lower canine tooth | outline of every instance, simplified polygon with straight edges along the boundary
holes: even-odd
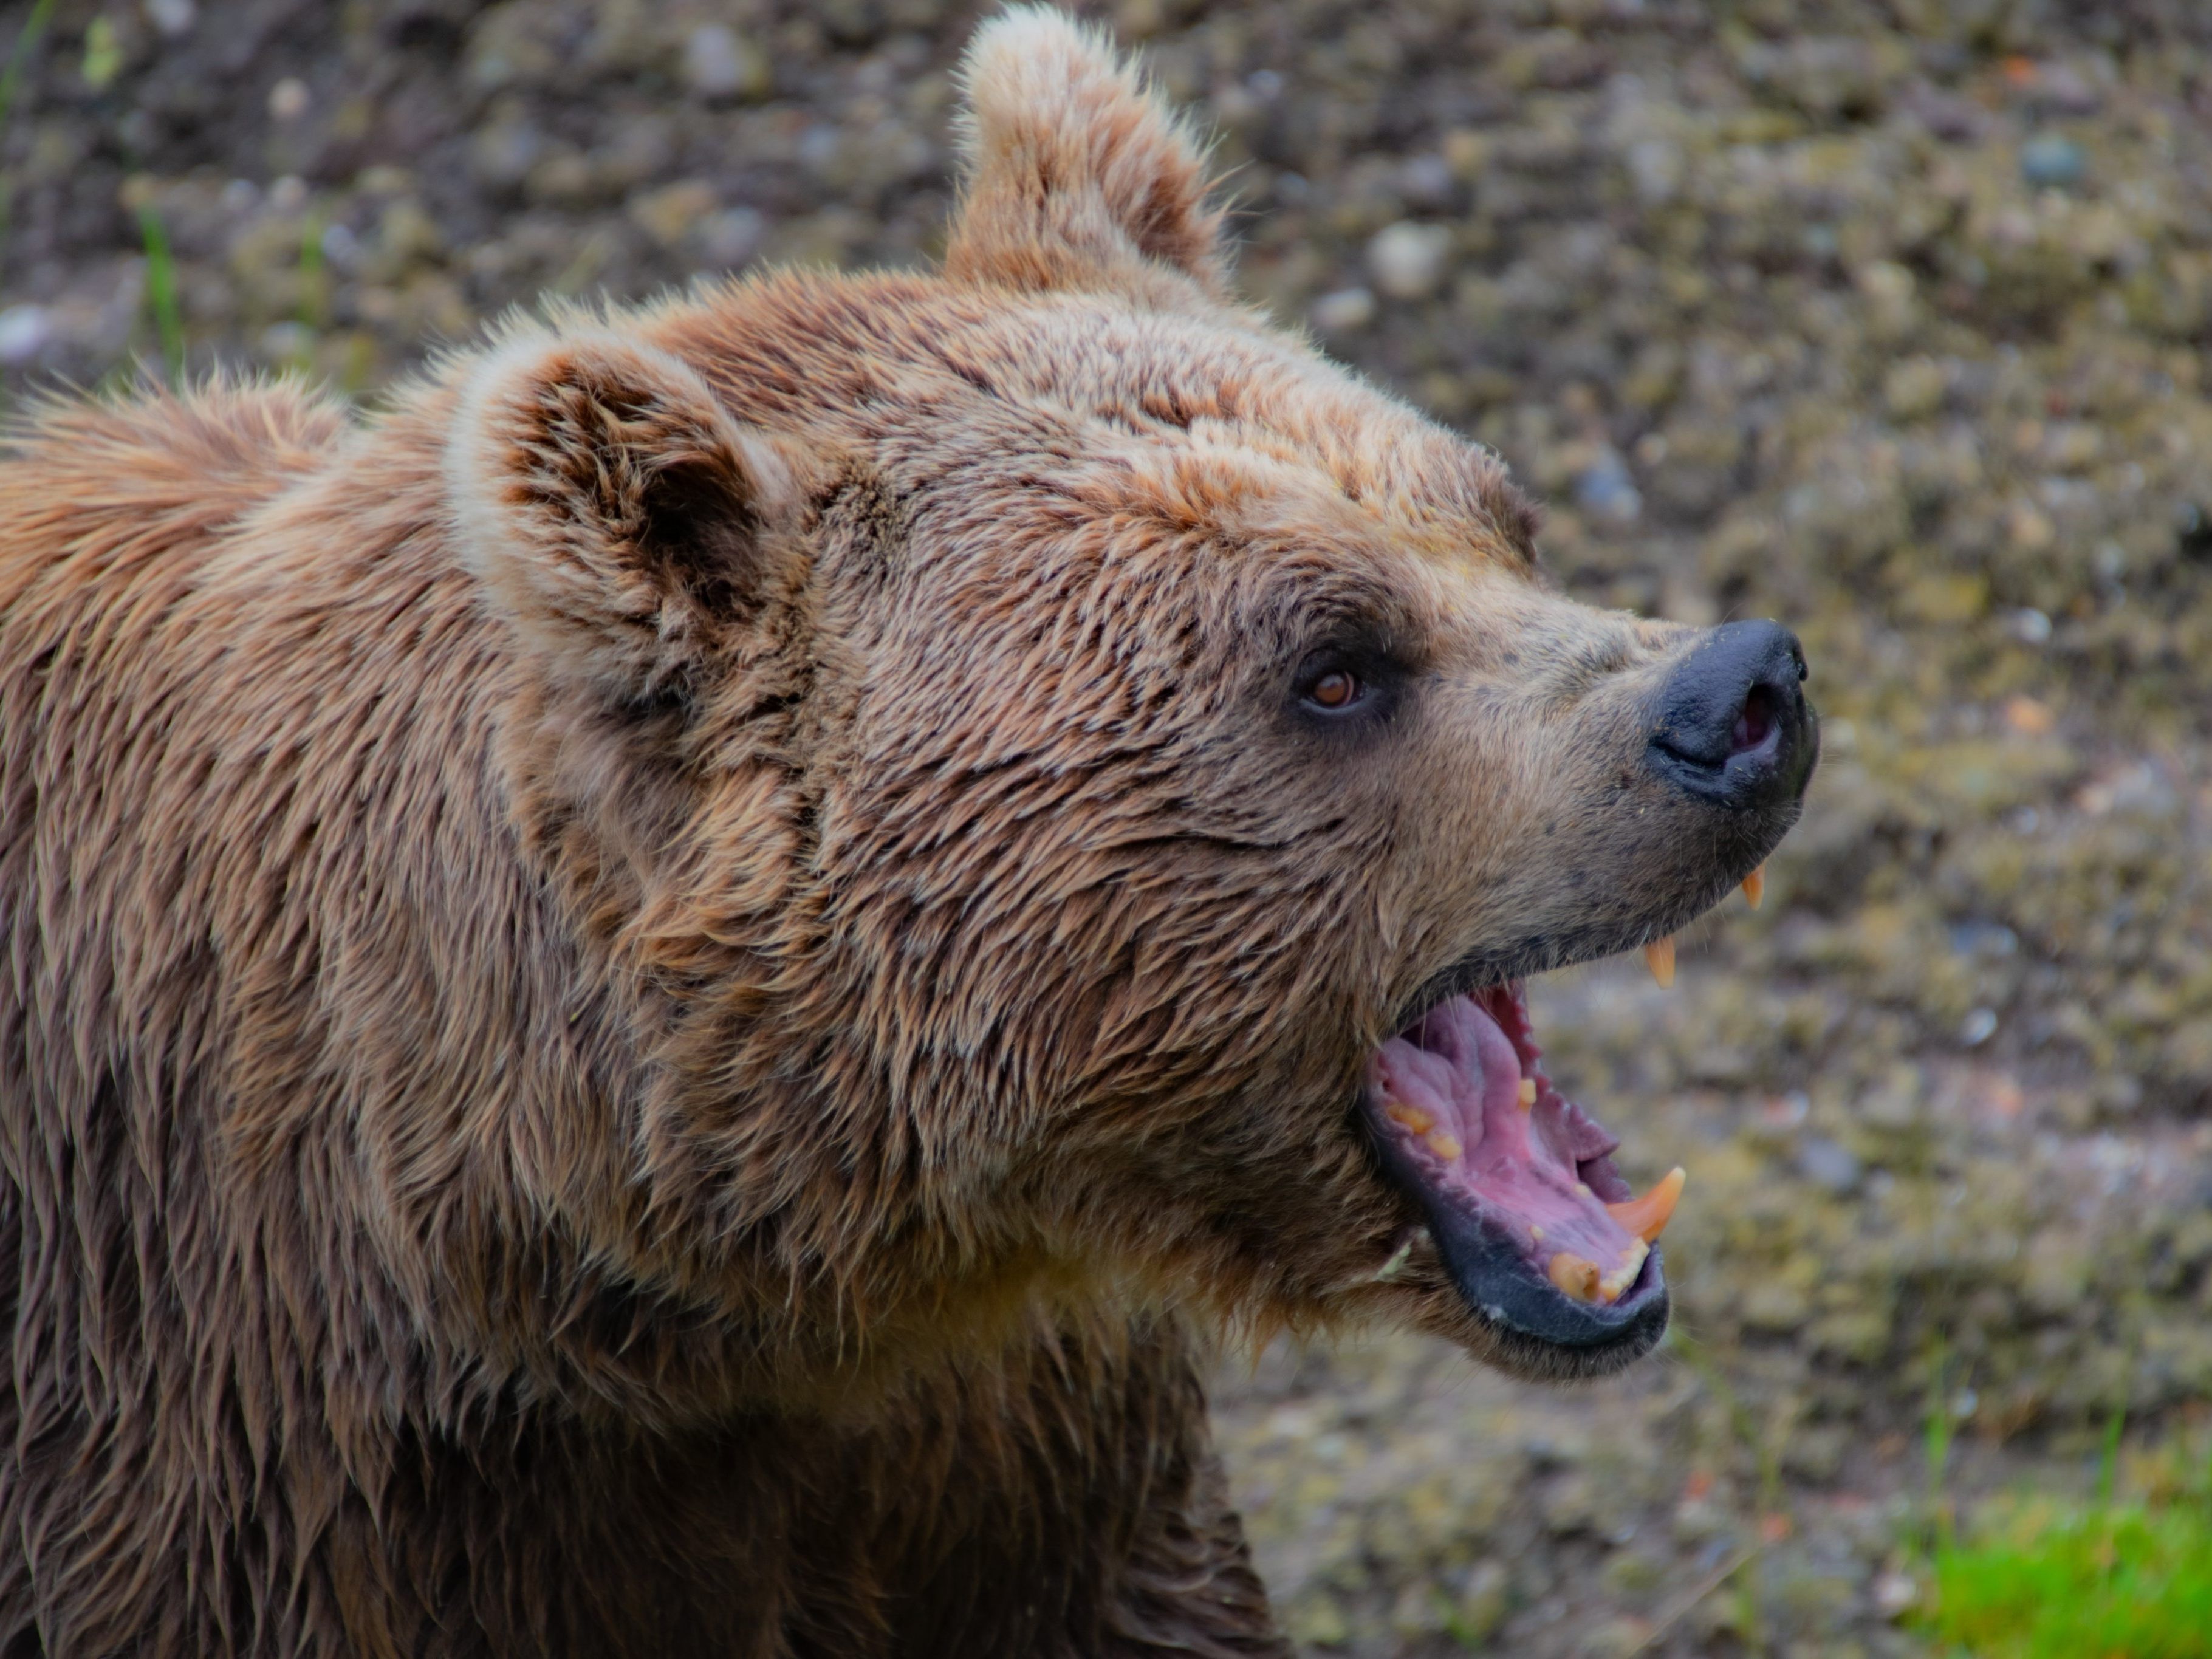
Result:
[[[1579,1300],[1590,1301],[1597,1297],[1600,1282],[1600,1270],[1595,1263],[1571,1252],[1559,1252],[1552,1256],[1547,1267],[1547,1278],[1561,1291]]]
[[[1742,881],[1741,889],[1751,908],[1759,908],[1763,902],[1764,886],[1764,871],[1762,866],[1751,872]]]
[[[1645,961],[1653,978],[1662,988],[1669,988],[1674,982],[1675,958],[1675,942],[1670,936],[1646,945],[1644,948]]]
[[[1678,1165],[1643,1196],[1605,1206],[1608,1213],[1617,1224],[1646,1244],[1656,1243],[1670,1220],[1686,1182],[1686,1171]]]

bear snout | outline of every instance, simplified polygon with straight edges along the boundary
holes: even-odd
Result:
[[[1819,750],[1817,719],[1802,688],[1808,672],[1801,644],[1794,634],[1772,621],[1729,623],[1714,629],[1672,671],[1656,698],[1656,716],[1647,749],[1648,764],[1667,784],[1704,802],[1737,811],[1760,811],[1794,804],[1803,793]]]

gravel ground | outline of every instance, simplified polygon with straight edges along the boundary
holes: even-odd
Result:
[[[1265,1356],[1224,1373],[1220,1419],[1259,1553],[1299,1638],[1322,1653],[1435,1655],[1494,1644],[1524,1655],[1906,1652],[1930,1401],[1961,1434],[1956,1487],[2081,1480],[2098,1426],[2118,1407],[2154,1437],[2204,1421],[2212,1390],[2212,11],[2192,1],[1844,0],[1442,0],[1125,1],[1106,16],[1224,137],[1252,289],[1344,355],[1496,447],[1552,501],[1547,556],[1576,595],[1694,621],[1771,613],[1804,634],[1828,755],[1758,914],[1735,903],[1690,939],[1671,994],[1615,963],[1534,988],[1557,1075],[1624,1134],[1632,1176],[1686,1163],[1692,1184],[1668,1243],[1684,1340],[1629,1377],[1572,1393],[1509,1386],[1416,1341]],[[0,139],[8,194],[0,264],[0,381],[7,391],[129,375],[131,361],[306,368],[363,392],[540,291],[633,295],[757,260],[912,264],[942,237],[951,66],[976,11],[916,0],[113,1],[59,8],[19,76]],[[174,327],[148,249],[151,235],[173,255]],[[0,46],[33,9],[0,4]]]

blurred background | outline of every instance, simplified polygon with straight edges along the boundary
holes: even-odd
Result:
[[[1680,1160],[1692,1181],[1667,1244],[1680,1315],[1667,1351],[1626,1378],[1575,1391],[1517,1388],[1407,1339],[1266,1355],[1224,1371],[1218,1408],[1232,1478],[1286,1621],[1313,1652],[1366,1655],[1903,1654],[2196,1655],[2212,1643],[2212,8],[2195,0],[1279,0],[1248,5],[1129,0],[1083,8],[1141,47],[1167,91],[1220,131],[1251,293],[1349,360],[1499,451],[1550,503],[1548,561],[1575,596],[1695,622],[1772,614],[1803,634],[1827,742],[1802,827],[1772,864],[1763,910],[1732,901],[1685,944],[1671,993],[1626,963],[1548,980],[1534,994],[1558,1077],[1621,1133],[1639,1186]],[[935,255],[947,207],[951,66],[981,8],[903,0],[52,0],[0,5],[0,372],[6,397],[237,368],[306,370],[364,398],[489,317],[542,293],[629,296],[763,261],[911,264]]]

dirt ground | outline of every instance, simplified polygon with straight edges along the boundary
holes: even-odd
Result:
[[[1621,1133],[1632,1178],[1686,1164],[1691,1187],[1667,1244],[1682,1336],[1631,1376],[1571,1393],[1513,1387],[1404,1339],[1228,1365],[1218,1406],[1233,1476],[1286,1619],[1316,1653],[1908,1653],[1930,1411],[1961,1436],[1952,1487],[2087,1481],[2097,1431],[2117,1408],[2147,1437],[2203,1420],[2212,1391],[2212,6],[2019,0],[1432,0],[1127,1],[1099,15],[1145,48],[1161,82],[1222,132],[1252,290],[1345,356],[1499,450],[1552,503],[1546,551],[1572,593],[1693,621],[1773,614],[1803,634],[1827,741],[1802,828],[1772,865],[1764,909],[1734,902],[1691,939],[1669,994],[1623,963],[1542,981],[1533,998],[1557,1076]],[[366,394],[489,316],[541,293],[630,296],[757,260],[910,264],[935,250],[946,207],[951,68],[976,10],[916,0],[78,0],[9,72],[0,346],[5,394],[161,366],[304,367]],[[0,50],[34,10],[0,4]]]

